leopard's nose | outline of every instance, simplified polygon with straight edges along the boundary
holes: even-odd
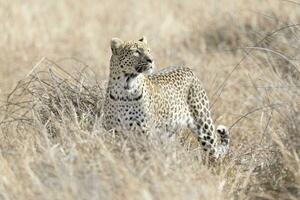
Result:
[[[150,58],[148,58],[145,60],[149,63],[152,63],[154,61]]]

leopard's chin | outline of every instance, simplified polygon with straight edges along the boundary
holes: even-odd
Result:
[[[153,73],[153,67],[150,68],[143,72],[144,74],[149,75]]]

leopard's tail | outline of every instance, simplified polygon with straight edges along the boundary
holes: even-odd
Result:
[[[217,147],[218,151],[217,153],[218,157],[221,156],[223,156],[228,153],[229,147],[230,138],[229,137],[229,132],[227,128],[223,125],[218,125],[216,131],[218,134],[220,138],[220,146]]]

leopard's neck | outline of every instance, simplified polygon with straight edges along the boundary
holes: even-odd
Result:
[[[143,74],[142,74],[121,73],[121,74],[113,76],[110,76],[110,77],[107,90],[107,97],[113,99],[111,100],[120,101],[137,101],[143,98],[144,84],[143,82],[145,78]]]

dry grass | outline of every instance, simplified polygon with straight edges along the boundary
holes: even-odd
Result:
[[[4,1],[0,2],[0,30],[2,34],[0,60],[0,156],[0,199],[192,199],[300,199],[300,69],[299,64],[300,46],[300,2],[283,0],[261,0],[163,1],[96,1],[92,0],[76,3],[70,0],[58,1]],[[110,54],[109,45],[110,38],[117,36],[126,39],[135,39],[145,34],[153,52],[158,68],[171,65],[190,65],[201,79],[211,99],[213,116],[216,122],[228,125],[231,129],[231,144],[229,157],[211,164],[189,137],[183,146],[178,138],[169,138],[163,133],[154,133],[148,136],[118,135],[104,131],[101,127],[102,104]]]

